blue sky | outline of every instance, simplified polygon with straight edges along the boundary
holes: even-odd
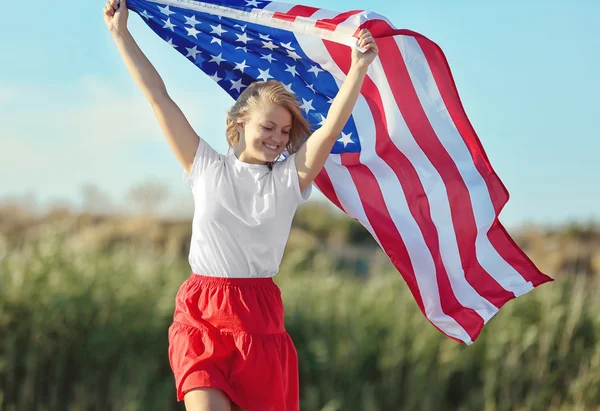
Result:
[[[597,74],[600,61],[600,3],[592,0],[565,1],[448,1],[330,0],[309,0],[301,3],[334,10],[369,9],[386,16],[398,27],[418,31],[442,46],[450,65],[465,109],[497,173],[512,195],[500,218],[509,227],[525,223],[558,224],[574,220],[600,219],[600,133],[595,121],[600,119],[600,78]],[[126,71],[102,20],[103,1],[64,2],[25,2],[8,10],[0,27],[0,155],[0,198],[33,194],[41,206],[62,198],[77,204],[81,199],[81,186],[93,182],[119,205],[125,205],[125,195],[132,185],[152,179],[169,187],[171,212],[191,216],[192,196],[181,180],[181,169],[164,140],[148,106]],[[179,104],[198,133],[219,151],[225,152],[225,112],[233,102],[216,84],[151,32],[136,14],[130,16],[130,30],[161,74],[174,100]]]

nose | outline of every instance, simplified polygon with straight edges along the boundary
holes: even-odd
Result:
[[[279,144],[280,144],[286,140],[287,136],[283,131],[279,131],[279,130],[273,132],[270,137],[273,142]]]

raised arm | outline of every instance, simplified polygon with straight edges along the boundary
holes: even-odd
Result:
[[[313,133],[297,152],[295,159],[299,177],[301,191],[309,186],[321,170],[335,142],[348,120],[357,101],[369,64],[374,60],[378,53],[378,48],[372,36],[368,30],[364,29],[359,34],[358,45],[367,50],[363,53],[356,49],[353,50],[351,67],[328,112],[327,117],[323,125]]]
[[[104,7],[104,17],[105,23],[110,31],[127,68],[135,82],[151,105],[161,128],[171,149],[186,171],[189,172],[192,166],[196,150],[199,142],[199,138],[180,109],[173,101],[168,94],[164,83],[157,71],[141,50],[127,28],[128,13],[126,0],[121,0],[120,7],[115,0],[109,0]]]

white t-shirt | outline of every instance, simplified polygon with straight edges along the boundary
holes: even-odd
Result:
[[[189,260],[192,271],[197,274],[219,277],[272,277],[277,273],[290,232],[292,220],[299,203],[308,200],[312,190],[311,185],[301,193],[294,155],[274,164],[271,171],[267,165],[249,164],[238,160],[233,153],[226,156],[219,154],[201,139],[189,175],[184,171],[184,180],[192,189],[195,206]]]

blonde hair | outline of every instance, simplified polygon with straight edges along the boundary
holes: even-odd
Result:
[[[280,105],[289,111],[292,116],[292,122],[289,135],[289,141],[286,147],[289,154],[295,153],[309,135],[311,131],[308,121],[303,117],[300,106],[293,93],[287,91],[281,82],[274,80],[267,81],[258,81],[251,84],[242,92],[228,113],[227,118],[226,138],[230,149],[235,149],[239,141],[239,133],[236,128],[236,123],[246,121],[249,117],[254,109],[260,104],[269,103]]]

